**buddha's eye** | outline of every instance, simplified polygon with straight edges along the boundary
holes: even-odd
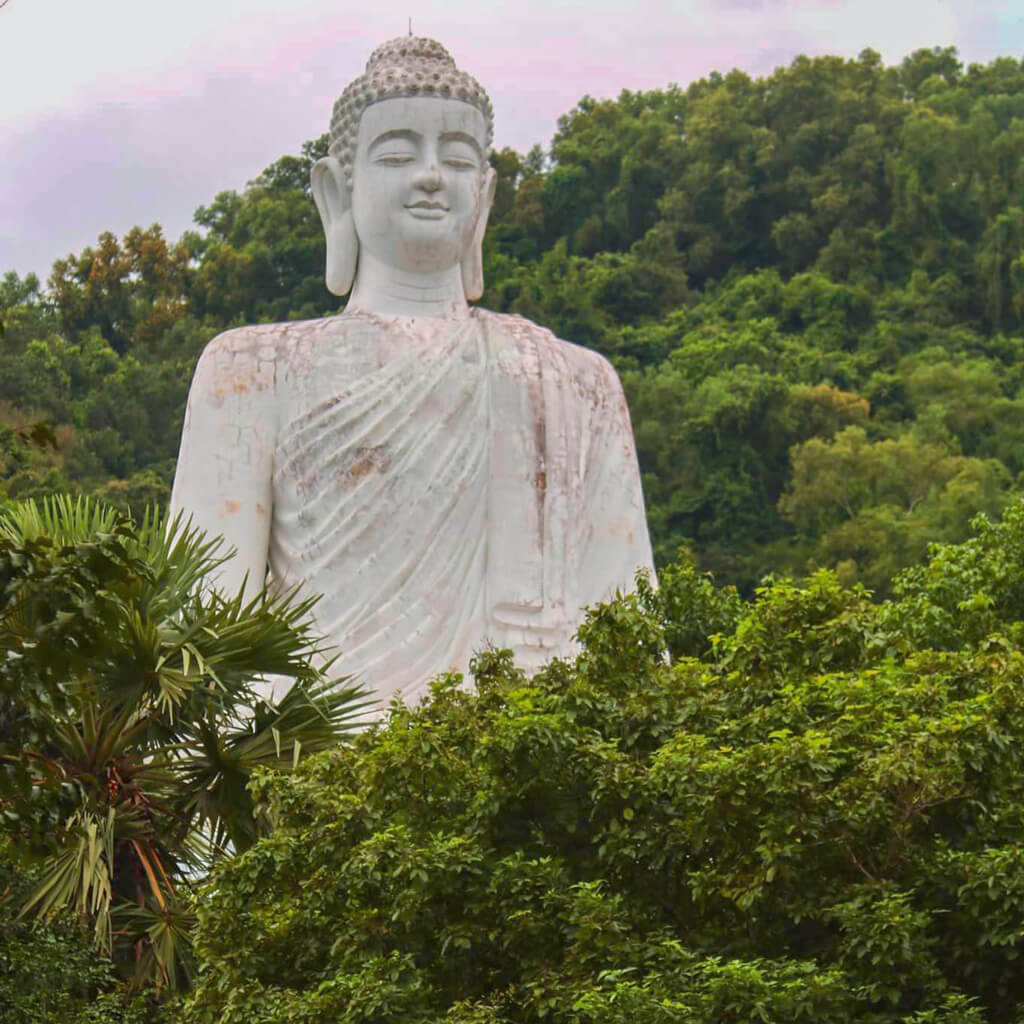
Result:
[[[391,166],[400,166],[405,165],[413,161],[416,158],[411,154],[407,152],[385,152],[374,155],[373,163]]]
[[[476,170],[479,166],[479,161],[476,154],[470,146],[460,142],[450,142],[446,145],[442,146],[440,154],[443,164],[456,170]]]

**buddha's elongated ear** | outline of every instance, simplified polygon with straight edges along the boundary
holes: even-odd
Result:
[[[461,276],[466,299],[470,301],[478,299],[482,296],[484,290],[482,244],[490,210],[494,200],[497,178],[496,170],[488,164],[483,176],[478,214],[471,241],[461,263]]]
[[[327,289],[337,296],[345,296],[351,289],[354,279],[358,255],[358,239],[355,231],[351,206],[351,198],[343,167],[338,159],[331,155],[316,161],[311,170],[311,189],[324,229],[326,240],[326,269],[325,278]]]

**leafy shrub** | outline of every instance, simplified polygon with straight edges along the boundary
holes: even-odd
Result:
[[[457,675],[439,678],[421,708],[394,705],[387,721],[346,749],[314,758],[289,777],[261,774],[255,793],[277,823],[276,831],[221,869],[200,908],[198,982],[183,1014],[188,1024],[410,1022],[486,1024],[780,1021],[977,1024],[1018,1020],[1024,998],[1020,961],[1024,907],[1024,780],[1018,762],[1024,742],[1024,654],[1008,619],[974,639],[942,649],[912,640],[926,604],[946,601],[933,566],[985,563],[1024,539],[1024,515],[1015,514],[959,548],[937,550],[929,567],[902,584],[916,599],[878,606],[825,571],[802,584],[771,582],[748,604],[710,593],[690,564],[667,573],[668,595],[648,588],[595,609],[581,630],[582,654],[527,679],[502,652],[483,652],[474,662],[475,693]],[[705,623],[719,633],[713,642],[691,644],[685,623]]]

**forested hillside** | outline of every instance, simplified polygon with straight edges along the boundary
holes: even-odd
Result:
[[[929,540],[961,540],[976,512],[997,513],[1024,484],[1024,63],[1007,57],[968,68],[948,49],[918,52],[890,68],[871,50],[854,60],[802,57],[761,80],[737,71],[662,91],[583,101],[562,119],[548,151],[494,153],[500,183],[485,248],[487,291],[481,304],[529,317],[609,356],[619,368],[630,400],[656,553],[662,565],[684,544],[721,580],[749,590],[763,574],[836,566],[841,579],[883,590],[894,569],[919,561]],[[167,498],[189,379],[202,345],[220,329],[241,323],[319,316],[339,308],[323,285],[324,242],[307,186],[310,163],[326,148],[323,137],[273,164],[242,191],[221,193],[196,213],[197,230],[172,243],[156,224],[56,261],[47,284],[9,273],[0,284],[0,495],[14,498],[67,489],[93,492],[133,509]],[[52,423],[54,444],[18,444],[17,433],[41,421]]]

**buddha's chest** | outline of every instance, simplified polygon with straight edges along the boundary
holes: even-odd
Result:
[[[354,501],[362,505],[378,502],[377,514],[429,502],[440,488],[469,489],[475,476],[488,475],[490,441],[493,430],[491,369],[483,345],[463,344],[424,352],[421,347],[391,345],[388,352],[381,344],[353,349],[350,345],[323,352],[300,373],[289,374],[279,387],[279,415],[275,444],[273,483],[275,509],[335,508]]]

